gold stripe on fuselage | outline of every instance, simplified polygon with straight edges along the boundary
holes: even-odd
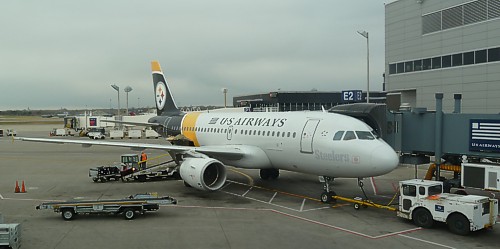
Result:
[[[195,130],[196,128],[196,122],[198,118],[198,116],[202,113],[198,112],[193,112],[191,113],[187,113],[184,118],[182,122],[182,134],[192,141],[193,141],[194,145],[198,147],[200,145],[197,139]]]

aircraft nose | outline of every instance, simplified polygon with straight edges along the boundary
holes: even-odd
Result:
[[[378,170],[381,174],[385,174],[390,172],[396,168],[398,166],[399,162],[399,158],[397,154],[389,145],[384,144],[374,149],[371,156],[372,160],[371,162],[373,167]]]

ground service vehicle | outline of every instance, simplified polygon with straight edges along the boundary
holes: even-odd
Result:
[[[115,214],[117,215],[122,214],[126,220],[134,219],[138,213],[143,214],[147,211],[157,211],[161,205],[173,205],[177,204],[177,200],[168,196],[164,197],[158,197],[158,195],[153,193],[147,193],[145,194],[138,194],[130,196],[127,198],[115,200],[95,200],[59,202],[51,202],[43,203],[37,206],[36,209],[53,209],[56,213],[60,212],[64,220],[72,220],[77,214]]]
[[[105,137],[105,132],[104,128],[92,128],[87,132],[87,136],[92,139],[104,139]]]
[[[399,185],[400,189],[399,205],[397,215],[403,218],[412,220],[418,226],[426,228],[432,227],[435,221],[446,223],[451,231],[456,234],[465,235],[472,231],[480,230],[486,228],[491,228],[496,222],[498,214],[498,200],[482,196],[470,195],[467,196],[455,194],[443,193],[443,183],[438,181],[432,181],[426,180],[414,179],[412,180],[400,181]]]
[[[6,132],[6,136],[17,136],[17,132],[15,130],[11,129],[7,129]]]
[[[119,139],[117,138],[122,139],[124,138],[124,131],[122,130],[111,130],[109,136],[110,134],[110,139],[116,139],[114,138]]]
[[[21,228],[20,224],[3,224],[3,219],[1,213],[0,216],[0,248],[4,248],[4,247],[8,248],[17,249],[21,247],[21,240],[20,242],[21,234]]]
[[[110,166],[102,166],[94,168],[89,169],[89,177],[91,177],[94,182],[98,182],[99,181],[104,182],[112,180],[118,180],[122,177],[121,170],[121,166],[119,165],[114,165]]]

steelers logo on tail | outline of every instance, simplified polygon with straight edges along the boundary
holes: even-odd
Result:
[[[167,93],[165,83],[160,81],[160,82],[157,83],[156,90],[156,105],[159,110],[161,110],[164,108],[166,100],[166,95]]]

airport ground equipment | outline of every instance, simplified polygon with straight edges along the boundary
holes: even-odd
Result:
[[[141,130],[131,129],[127,131],[127,137],[130,139],[134,138],[139,139],[142,137],[142,132]]]
[[[11,129],[7,129],[6,132],[6,136],[17,136],[17,132],[15,130]]]
[[[157,138],[159,138],[159,134],[154,130],[150,128],[147,128],[146,130],[145,128],[144,135],[146,139],[151,138],[159,139]]]
[[[461,168],[462,173],[461,176],[461,185],[464,187],[480,189],[495,191],[500,191],[500,166],[496,165],[481,163],[462,163]]]
[[[124,138],[124,134],[125,134],[123,130],[111,130],[109,134],[110,139],[122,139]]]
[[[0,248],[4,248],[4,247],[13,249],[17,249],[21,247],[21,225],[19,224],[3,224],[3,218],[1,213],[0,215]]]
[[[418,226],[426,228],[432,227],[435,221],[440,222],[445,222],[450,230],[454,233],[461,235],[465,235],[470,232],[492,227],[496,222],[498,214],[498,200],[482,196],[470,195],[465,196],[456,194],[443,193],[443,183],[439,181],[433,181],[414,179],[399,182],[400,194],[397,216],[411,220]]]
[[[157,164],[151,165],[147,165],[146,169],[136,168],[131,169],[133,170],[128,169],[127,174],[122,174],[122,179],[125,181],[133,180],[137,180],[142,182],[150,180],[171,179],[180,179],[180,177],[177,168],[178,168],[173,159],[169,161],[163,162]]]
[[[49,135],[52,136],[72,136],[75,134],[73,133],[72,133],[70,129],[64,128],[54,128],[50,133]]]
[[[137,214],[143,214],[147,211],[157,211],[160,207],[160,205],[173,205],[177,204],[177,200],[169,196],[161,197],[154,193],[148,193],[144,194],[136,194],[123,199],[111,200],[86,200],[78,201],[56,202],[51,202],[43,203],[35,207],[37,210],[44,209],[52,209],[57,213],[61,213],[63,220],[72,220],[77,214],[106,214],[123,215],[125,219],[130,220],[135,218]]]
[[[105,137],[105,132],[104,128],[90,128],[88,132],[87,131],[87,136],[91,139],[104,139]]]
[[[2,129],[0,129],[0,137],[3,137],[4,135],[4,130]]]
[[[108,166],[102,166],[89,169],[89,177],[95,182],[101,181],[102,182],[121,179],[124,181],[137,180],[143,182],[149,180],[174,179],[180,179],[178,171],[178,166],[176,165],[174,160],[162,161],[157,161],[166,155],[163,155],[145,160],[146,164],[145,169],[141,167],[140,155],[136,154],[123,154],[121,157],[121,163]]]
[[[99,181],[104,182],[112,180],[118,180],[122,178],[121,165],[114,165],[110,166],[102,166],[94,168],[89,169],[89,176],[94,182],[98,182]]]

